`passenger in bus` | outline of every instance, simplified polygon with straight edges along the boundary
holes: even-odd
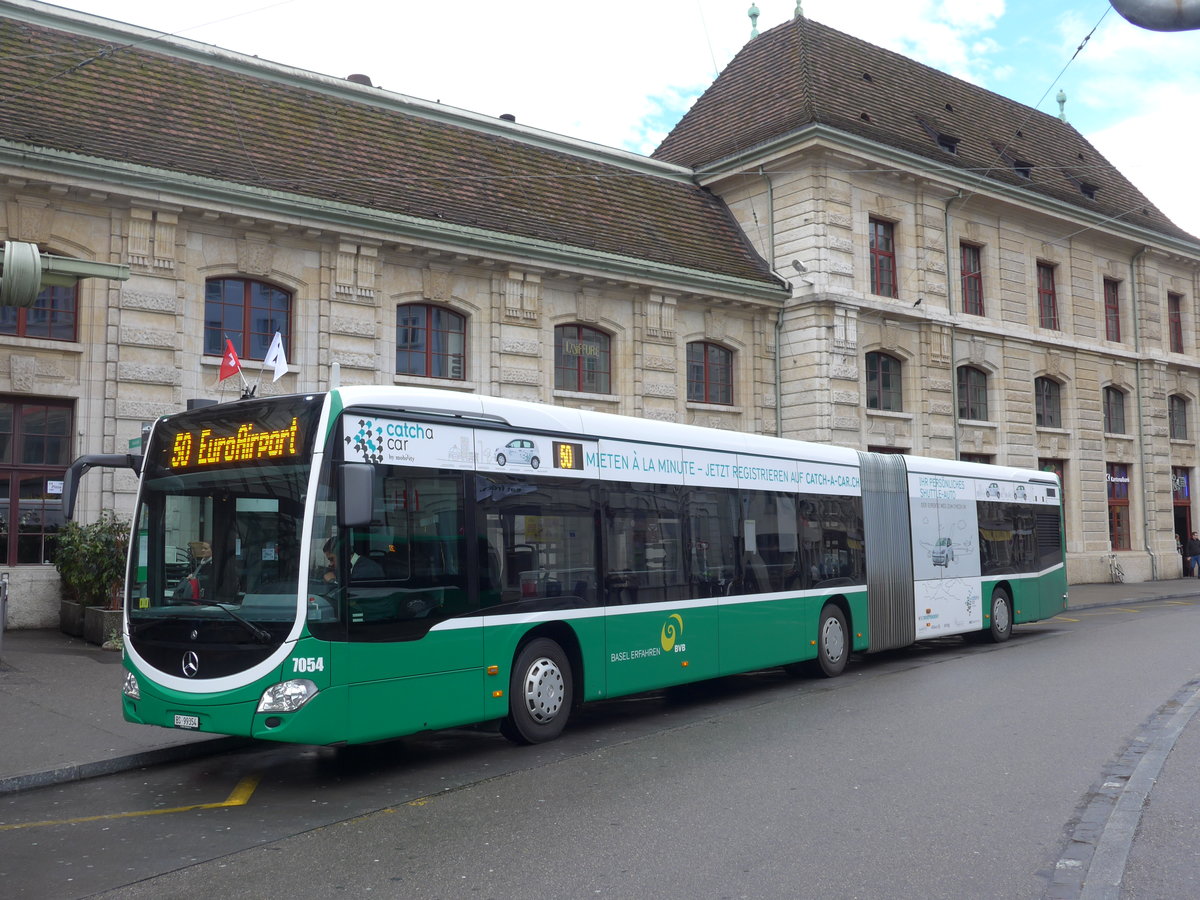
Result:
[[[384,573],[381,565],[366,555],[364,547],[356,542],[350,556],[349,581],[382,578]],[[325,582],[331,584],[342,584],[344,579],[340,577],[336,538],[330,537],[324,544],[322,549],[327,561],[327,567],[323,577]]]

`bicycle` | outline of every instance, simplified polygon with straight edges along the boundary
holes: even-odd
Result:
[[[1123,569],[1117,558],[1115,553],[1110,553],[1108,559],[1111,579],[1112,583],[1123,583],[1125,579],[1125,574]]]

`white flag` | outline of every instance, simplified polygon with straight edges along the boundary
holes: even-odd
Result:
[[[284,351],[281,333],[276,332],[263,361],[264,366],[274,366],[274,382],[288,372],[288,365]]]

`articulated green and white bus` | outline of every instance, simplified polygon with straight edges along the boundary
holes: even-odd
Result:
[[[347,387],[314,394],[236,401],[166,416],[154,424],[142,462],[125,599],[124,716],[132,722],[281,741],[326,744],[369,742],[429,729],[495,721],[516,742],[541,742],[558,736],[576,704],[772,666],[841,674],[850,656],[958,633],[1005,641],[1014,625],[1056,615],[1066,606],[1060,487],[1053,473],[876,453],[452,392],[396,387]]]

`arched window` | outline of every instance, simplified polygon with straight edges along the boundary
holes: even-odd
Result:
[[[1169,435],[1172,440],[1188,440],[1188,401],[1185,397],[1178,395],[1170,395],[1168,401]]]
[[[987,374],[972,366],[961,366],[958,370],[958,404],[959,418],[983,421],[988,419],[987,384]]]
[[[732,366],[732,350],[707,342],[692,342],[687,345],[687,401],[720,404],[733,404],[732,386],[733,371]]]
[[[264,282],[234,277],[207,279],[205,287],[204,354],[220,356],[224,354],[226,337],[231,340],[240,359],[264,360],[276,332],[281,334],[285,356],[291,358],[290,323],[292,297],[289,292]]]
[[[461,380],[465,378],[466,319],[463,315],[442,307],[428,304],[408,304],[397,307],[396,346],[396,374]]]
[[[1119,389],[1114,387],[1105,387],[1103,393],[1104,432],[1121,435],[1125,433],[1125,393]]]
[[[557,326],[554,333],[555,343],[555,390],[601,393],[611,393],[611,339],[608,334],[587,326],[572,324]]]
[[[1061,385],[1056,381],[1047,377],[1040,377],[1035,379],[1034,386],[1036,427],[1062,428],[1061,405]]]
[[[900,360],[885,353],[873,352],[866,355],[866,404],[868,409],[873,409],[898,412],[903,410],[901,374],[902,365]]]

